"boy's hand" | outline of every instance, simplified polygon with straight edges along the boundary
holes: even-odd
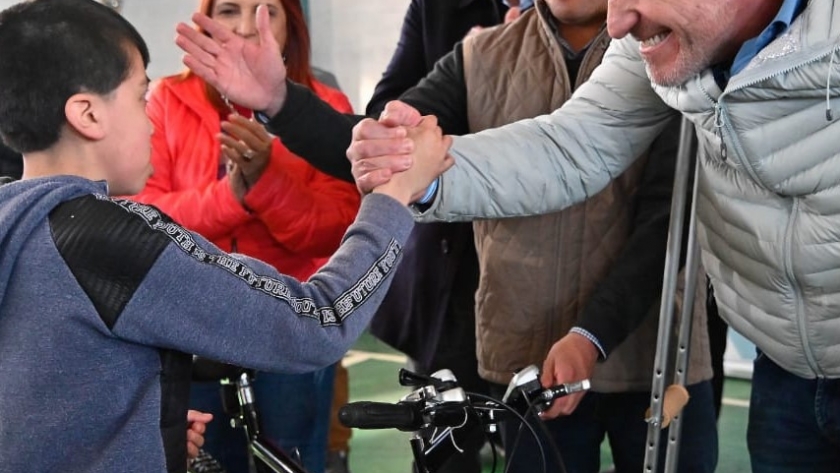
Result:
[[[417,126],[423,118],[416,109],[400,101],[392,101],[387,104],[378,121],[366,119],[357,124],[353,131],[353,140],[347,152],[347,157],[351,160],[354,176],[361,193],[368,193],[374,188],[388,182],[393,174],[403,171],[411,166],[413,159],[410,154],[414,149],[414,144],[407,136],[407,127]]]
[[[245,40],[218,22],[201,13],[194,14],[192,18],[195,23],[210,35],[208,36],[183,23],[179,23],[176,28],[177,34],[175,43],[187,53],[183,59],[184,64],[214,87],[223,95],[238,104],[273,116],[279,112],[285,100],[286,92],[286,70],[278,43],[271,32],[269,14],[266,5],[260,5],[257,10],[257,19],[258,41],[254,42]]]
[[[399,100],[393,100],[388,102],[379,117],[379,122],[388,126],[406,126],[413,127],[419,125],[423,118],[417,109]]]
[[[189,458],[195,458],[198,454],[200,449],[204,443],[204,434],[206,430],[206,425],[213,419],[213,415],[194,410],[188,410],[187,417],[188,424],[187,437],[187,449]]]
[[[453,165],[455,161],[447,154],[453,138],[442,134],[441,128],[437,126],[437,119],[432,116],[425,116],[417,127],[407,129],[408,137],[414,144],[415,151],[412,160],[411,167],[405,171],[393,175],[389,181],[373,189],[373,192],[386,194],[398,200],[406,205],[415,201],[423,195],[431,182]]]

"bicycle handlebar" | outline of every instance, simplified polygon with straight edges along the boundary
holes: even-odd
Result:
[[[448,370],[441,370],[429,376],[423,376],[400,369],[400,384],[418,387],[395,404],[365,401],[347,404],[339,410],[339,421],[347,427],[366,429],[394,429],[413,432],[412,449],[419,471],[435,472],[457,448],[456,438],[481,427],[489,430],[491,425],[516,417],[536,439],[537,434],[524,416],[530,411],[540,412],[548,408],[552,401],[560,397],[589,389],[589,380],[543,388],[539,381],[539,369],[532,365],[515,374],[502,401],[477,394],[469,394],[459,387],[453,374]],[[545,457],[540,445],[543,472],[545,468]]]
[[[404,431],[412,431],[420,429],[424,423],[420,407],[416,404],[400,402],[395,404],[378,402],[362,401],[348,404],[340,408],[338,415],[340,422],[347,427],[365,429],[389,429],[393,428]]]
[[[400,370],[400,380],[422,380],[429,383],[418,388],[396,403],[362,401],[347,404],[339,410],[339,421],[347,427],[365,429],[397,429],[403,431],[416,431],[426,427],[456,427],[464,422],[466,408],[481,407],[480,416],[488,415],[493,422],[505,414],[501,404],[524,402],[523,408],[533,408],[538,412],[546,409],[555,399],[574,393],[589,390],[590,384],[588,380],[571,383],[567,383],[545,388],[540,385],[538,369],[532,365],[520,371],[514,376],[502,401],[495,405],[489,401],[476,402],[471,400],[468,394],[458,387],[451,373],[447,370],[442,370],[428,377],[419,376],[405,370]]]

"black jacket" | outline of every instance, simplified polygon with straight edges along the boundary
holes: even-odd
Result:
[[[394,277],[390,290],[371,325],[372,333],[416,360],[424,371],[432,371],[441,331],[447,323],[474,324],[474,295],[478,282],[479,273],[473,238],[472,223],[462,223],[435,223],[416,226],[405,248],[403,261]],[[475,26],[490,26],[500,23],[507,9],[500,0],[412,0],[405,17],[398,46],[368,105],[367,114],[376,118],[388,101],[396,99],[423,79],[441,57],[448,53]],[[351,179],[344,154],[350,139],[350,127],[340,117],[333,117],[335,128],[328,127],[320,118],[310,125],[304,125],[316,116],[308,107],[317,106],[312,96],[299,109],[287,102],[284,110],[294,110],[295,130],[287,132],[277,130],[287,147],[331,175]],[[458,121],[457,125],[441,123],[449,134],[467,133],[466,108],[454,106],[445,115]],[[320,135],[323,142],[302,150],[296,150],[296,139],[306,130],[328,130]],[[419,95],[411,104],[422,111],[440,112],[440,106],[423,102],[424,93]],[[454,84],[461,84],[450,95],[466,104],[462,77]],[[342,163],[332,162],[338,156],[342,157]],[[459,63],[454,69],[462,71]],[[432,93],[431,98],[441,95]]]
[[[451,51],[454,45],[458,42],[475,26],[491,26],[501,23],[507,8],[500,0],[412,0],[404,19],[397,48],[381,79],[377,85],[366,111],[367,115],[377,116],[388,101],[395,99],[415,85],[432,70],[437,60]]]

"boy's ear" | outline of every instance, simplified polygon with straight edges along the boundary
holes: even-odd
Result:
[[[98,95],[87,93],[79,93],[70,97],[65,104],[65,116],[70,127],[82,136],[91,140],[101,140],[106,136],[105,121],[105,109],[103,99]]]

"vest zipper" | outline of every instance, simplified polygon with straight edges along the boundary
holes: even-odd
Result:
[[[792,249],[793,243],[792,235],[794,231],[796,217],[799,211],[800,201],[799,197],[794,197],[785,234],[784,249],[784,261],[785,273],[790,281],[796,300],[796,311],[795,318],[806,361],[810,369],[819,377],[825,377],[815,358],[810,345],[810,340],[807,334],[808,326],[804,316],[805,310],[801,288],[798,282],[798,279],[793,272]]]
[[[717,135],[721,141],[721,157],[725,162],[728,158],[729,149],[724,139],[724,135],[732,132],[726,118],[726,112],[723,100],[725,96],[734,92],[754,85],[777,76],[793,71],[824,59],[835,52],[835,45],[830,49],[810,58],[803,62],[788,66],[764,75],[756,77],[745,82],[732,85],[734,81],[730,81],[731,88],[727,87],[716,101],[704,88],[700,87],[705,96],[714,104],[714,123]],[[763,183],[755,171],[751,162],[746,159],[737,139],[733,139],[734,150],[742,166],[756,183]],[[771,187],[765,185],[764,187],[771,189]]]
[[[724,138],[725,135],[736,137],[738,135],[732,130],[727,118],[725,105],[723,102],[723,95],[717,100],[712,99],[707,93],[707,97],[713,101],[715,110],[714,124],[721,142],[722,161],[728,160],[728,153],[729,149]],[[736,160],[753,181],[770,190],[772,188],[766,185],[760,178],[756,172],[750,160],[746,158],[738,140],[733,137],[733,144]]]
[[[716,129],[716,133],[720,140],[720,153],[721,157],[724,162],[727,160],[727,148],[723,133],[723,129],[724,125],[723,120],[723,112],[721,107],[718,101],[714,101],[714,125]]]

